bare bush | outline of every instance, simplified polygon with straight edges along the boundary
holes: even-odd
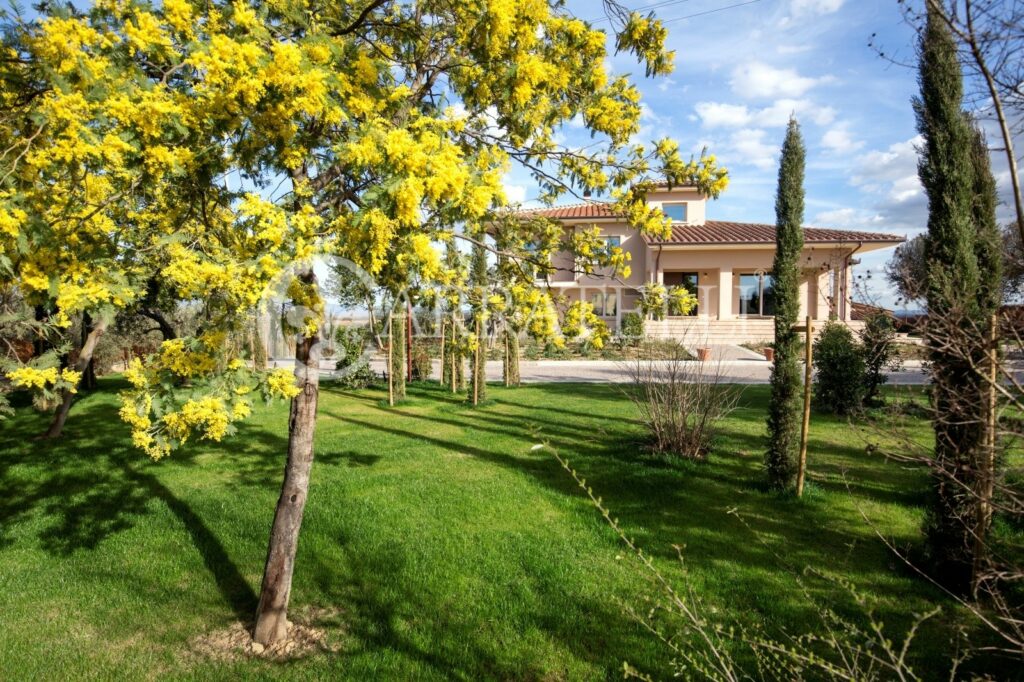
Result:
[[[627,394],[637,407],[643,424],[650,435],[652,450],[659,453],[674,455],[693,460],[704,460],[708,456],[716,423],[734,409],[740,393],[736,387],[722,384],[722,363],[693,361],[690,354],[682,343],[666,344],[662,341],[655,355],[654,349],[642,346],[636,360],[625,364],[633,385]]]

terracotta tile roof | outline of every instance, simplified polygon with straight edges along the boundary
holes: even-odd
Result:
[[[711,244],[775,244],[775,226],[770,224],[746,223],[727,221],[708,221],[703,225],[674,225],[670,236],[664,240],[648,238],[648,242],[654,244],[692,244],[696,245]],[[902,243],[906,238],[895,235],[881,233],[810,227],[804,227],[804,243],[839,243],[872,242]]]
[[[755,244],[775,242],[775,226],[770,224],[709,220],[703,225],[675,225],[669,238],[664,240],[646,238],[650,244],[692,244],[696,245],[719,244]],[[811,227],[804,227],[804,243],[835,243],[874,242],[899,243],[905,241],[904,237],[890,234]],[[589,219],[618,217],[607,202],[589,202],[585,203],[546,208],[522,210],[519,215],[543,217],[554,219]]]
[[[587,218],[614,218],[618,215],[613,211],[609,202],[591,202],[547,208],[520,210],[519,215],[534,217],[542,217],[556,219]]]

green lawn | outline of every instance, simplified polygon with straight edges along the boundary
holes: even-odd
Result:
[[[126,430],[116,416],[117,379],[105,379],[101,389],[76,403],[62,442],[33,441],[46,419],[24,407],[0,428],[0,678],[134,679],[151,677],[337,679],[587,679],[620,677],[624,660],[656,678],[668,675],[670,655],[624,613],[622,602],[639,604],[654,589],[557,460],[530,447],[543,440],[568,457],[634,537],[680,587],[691,588],[720,620],[798,633],[816,630],[821,606],[856,615],[851,597],[834,582],[805,578],[812,600],[795,586],[795,576],[807,566],[836,574],[872,597],[879,617],[898,635],[914,613],[941,604],[944,613],[922,632],[917,663],[936,675],[945,668],[953,626],[964,618],[953,605],[891,558],[861,514],[903,546],[917,542],[927,484],[926,474],[866,455],[864,437],[842,420],[815,416],[810,444],[811,488],[805,501],[778,498],[759,485],[767,388],[748,387],[740,407],[727,421],[708,465],[672,465],[640,454],[633,407],[614,386],[548,385],[509,390],[490,386],[491,404],[474,410],[432,386],[412,386],[408,403],[391,409],[381,405],[382,392],[323,388],[312,487],[301,538],[292,603],[299,621],[314,608],[336,651],[287,662],[210,660],[191,652],[191,639],[251,617],[286,448],[286,406],[260,409],[228,443],[197,443],[156,464],[128,448]],[[677,563],[673,544],[685,545],[686,572]]]

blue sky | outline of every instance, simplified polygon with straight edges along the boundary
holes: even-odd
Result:
[[[916,72],[883,59],[868,44],[871,37],[891,55],[908,63],[914,60],[914,31],[903,20],[895,0],[763,0],[682,20],[677,18],[735,5],[743,0],[685,0],[667,5],[656,0],[626,0],[633,10],[660,3],[653,11],[668,24],[669,46],[677,52],[675,73],[649,80],[627,54],[610,58],[612,71],[632,74],[643,95],[644,113],[640,141],[670,135],[683,149],[698,153],[705,144],[731,172],[731,185],[718,201],[708,204],[708,218],[773,223],[777,155],[791,111],[800,120],[807,148],[806,224],[912,235],[924,230],[927,207],[916,175],[915,123],[910,101],[917,89]],[[866,254],[856,273],[871,276],[869,282],[879,300],[890,305],[894,299],[884,291],[881,269],[892,250]],[[529,202],[539,192],[525,173],[516,171],[507,178],[511,197]],[[573,0],[568,8],[583,19],[602,18],[601,2]],[[586,138],[570,126],[563,131],[567,145]],[[1006,179],[1000,159],[994,158],[995,171],[1005,187]]]

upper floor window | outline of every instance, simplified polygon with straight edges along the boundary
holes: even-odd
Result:
[[[687,203],[662,203],[661,208],[665,215],[669,217],[674,222],[687,222]]]

